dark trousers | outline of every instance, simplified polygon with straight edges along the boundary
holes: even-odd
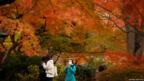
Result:
[[[47,77],[47,80],[45,81],[53,81],[53,78]]]

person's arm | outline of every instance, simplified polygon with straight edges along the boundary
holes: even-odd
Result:
[[[42,63],[42,65],[45,70],[51,69],[55,66],[49,61],[45,62],[47,63]]]
[[[67,73],[67,67],[64,67],[64,72]]]
[[[42,65],[44,69],[47,69],[47,63],[43,62]]]
[[[48,61],[46,65],[47,69],[51,69],[54,68],[53,60],[49,60],[51,61]]]
[[[74,75],[76,71],[76,66],[74,65],[73,67],[69,67],[70,70]]]

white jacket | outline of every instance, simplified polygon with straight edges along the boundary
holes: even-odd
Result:
[[[44,68],[46,73],[46,77],[51,77],[52,79],[55,75],[55,68],[53,60],[50,60],[45,63],[42,63],[43,68]]]

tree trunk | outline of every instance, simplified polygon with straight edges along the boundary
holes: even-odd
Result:
[[[122,13],[123,21],[124,21],[126,26],[127,26],[126,28],[128,33],[127,34],[127,42],[128,46],[127,44],[128,51],[130,54],[134,54],[135,56],[139,56],[144,55],[144,33],[143,29],[144,21],[143,15],[144,17],[144,5],[143,7],[144,0],[121,0],[122,2]]]
[[[15,44],[14,44],[5,52],[4,56],[1,61],[0,64],[0,72],[2,70],[4,62],[6,61],[7,57],[11,54],[12,50],[14,50],[17,46],[16,42]]]
[[[137,32],[136,35],[136,37],[135,41],[136,39],[135,43],[136,47],[135,45],[135,55],[141,56],[144,55],[144,32]]]
[[[127,47],[128,51],[130,54],[134,54],[135,46],[135,29],[131,27],[127,26],[129,27],[126,27],[126,30],[130,32],[127,33]]]
[[[144,55],[144,32],[140,32],[135,29],[136,28],[130,27],[125,28],[128,29],[126,30],[130,32],[127,33],[127,48],[129,53],[135,55],[136,56],[140,56]]]

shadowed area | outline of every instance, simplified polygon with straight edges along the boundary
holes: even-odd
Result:
[[[1,5],[10,4],[12,3],[16,0],[0,0],[0,7]]]

